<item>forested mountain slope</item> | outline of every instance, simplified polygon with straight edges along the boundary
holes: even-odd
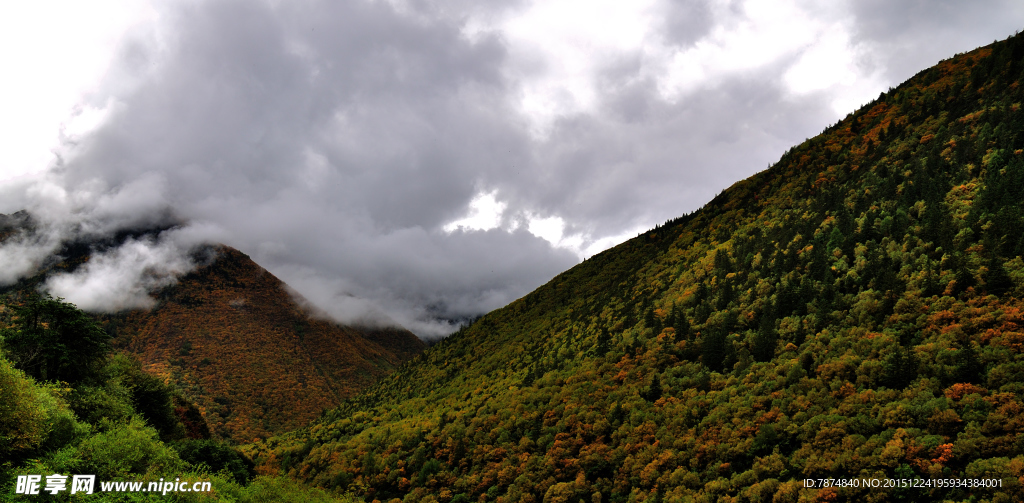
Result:
[[[598,255],[443,341],[307,428],[251,446],[249,451],[264,472],[281,471],[322,486],[346,488],[380,501],[690,501],[868,501],[1021,500],[1024,471],[1024,302],[1024,109],[1024,36],[1017,36],[939,63],[790,151],[767,170],[734,185],[699,210]],[[925,487],[803,489],[803,478],[897,478]],[[999,479],[1000,488],[938,488],[937,479]]]
[[[401,328],[369,328],[344,326],[311,314],[310,310],[296,303],[285,284],[236,249],[218,247],[215,261],[181,278],[177,284],[163,291],[156,307],[149,311],[134,311],[104,319],[106,328],[115,334],[114,345],[138,356],[148,371],[175,383],[187,397],[197,402],[214,433],[243,442],[300,427],[377,380],[423,350],[424,344],[413,334]]]

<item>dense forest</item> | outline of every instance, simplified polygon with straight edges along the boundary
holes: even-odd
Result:
[[[1024,482],[1024,231],[1024,35],[939,62],[793,149],[766,170],[729,188],[700,209],[583,262],[526,296],[462,329],[306,428],[245,447],[261,474],[282,474],[323,487],[351,491],[367,499],[435,502],[832,501],[1023,501]],[[803,480],[828,478],[906,480],[909,487],[803,487]],[[971,480],[998,481],[999,487],[979,487]]]

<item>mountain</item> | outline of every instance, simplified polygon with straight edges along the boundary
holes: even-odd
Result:
[[[413,334],[401,328],[374,328],[345,326],[315,315],[297,302],[284,283],[239,251],[222,245],[212,262],[181,278],[177,284],[160,292],[158,305],[150,311],[134,311],[104,319],[107,330],[115,334],[114,345],[140,357],[147,371],[176,384],[186,396],[198,404],[214,433],[243,442],[305,425],[325,410],[363,389],[421,351],[425,345]]]
[[[307,427],[247,447],[262,473],[282,473],[324,487],[353,491],[371,500],[462,502],[473,501],[1022,501],[1024,472],[1024,182],[1024,35],[942,61],[790,150],[769,169],[733,185],[700,209],[589,259],[531,293],[454,334]]]
[[[115,348],[138,357],[149,374],[159,376],[198,407],[214,435],[244,443],[303,426],[345,398],[354,395],[423,350],[425,344],[403,328],[343,326],[311,311],[284,283],[235,248],[210,245],[194,252],[200,267],[158,292],[155,308],[96,316],[112,339]],[[36,290],[53,271],[71,272],[88,261],[92,253],[113,249],[129,239],[150,239],[175,226],[174,222],[164,226],[125,230],[104,239],[82,239],[63,243],[38,273],[5,288],[0,293]],[[0,241],[24,232],[31,235],[36,223],[26,211],[0,216]]]

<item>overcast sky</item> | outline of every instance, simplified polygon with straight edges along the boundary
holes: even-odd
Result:
[[[203,241],[224,242],[248,254],[320,308],[342,321],[390,318],[428,339],[451,332],[450,320],[481,314],[518,298],[579,261],[671,218],[698,208],[731,183],[764,169],[791,146],[813,136],[860,105],[940,60],[1011,35],[1024,25],[1024,3],[1017,1],[761,1],[565,0],[489,2],[469,1],[179,1],[151,3],[107,0],[10,2],[0,8],[0,213],[29,208],[44,224],[38,236],[10,241],[0,249],[0,282],[32,272],[68,236],[106,234],[122,228],[178,219],[188,224],[153,240],[134,241],[95,258],[77,274],[53,277],[46,288],[94,311],[151,306],[147,293],[193,267],[186,251]]]

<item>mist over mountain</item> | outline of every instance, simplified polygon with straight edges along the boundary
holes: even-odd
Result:
[[[198,406],[204,420],[218,437],[243,443],[301,426],[364,388],[422,350],[425,345],[415,335],[385,318],[363,318],[353,325],[340,325],[243,253],[228,247],[200,244],[180,247],[179,226],[168,224],[162,228],[123,230],[108,238],[82,238],[55,246],[46,260],[29,275],[0,289],[15,300],[28,298],[42,290],[66,299],[97,316],[116,349],[137,357],[146,372],[160,378]],[[0,217],[4,241],[32,242],[40,231],[26,212]]]
[[[151,215],[137,215],[133,221],[122,218],[119,210],[108,216],[101,213],[88,216],[29,212],[24,210],[8,215],[0,215],[4,224],[0,231],[0,253],[5,265],[0,281],[0,287],[11,289],[31,287],[69,300],[85,310],[96,313],[113,313],[133,309],[149,309],[155,305],[154,294],[162,288],[176,284],[179,278],[202,264],[195,254],[210,244],[199,228],[187,225],[167,212]]]

